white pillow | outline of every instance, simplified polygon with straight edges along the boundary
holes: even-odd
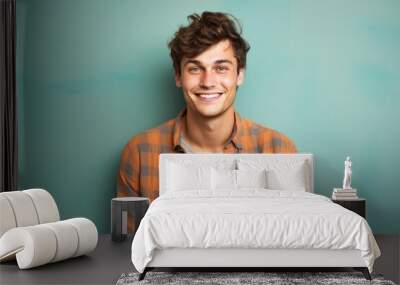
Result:
[[[203,166],[199,167],[193,166],[188,167],[184,165],[169,162],[167,167],[168,167],[167,187],[168,191],[180,191],[198,189],[212,189],[211,176],[211,167],[207,167]]]
[[[222,169],[220,169],[212,168],[212,184],[213,184],[212,188],[215,190],[221,189],[225,189],[236,190],[237,186],[236,177],[236,170]]]
[[[212,182],[214,190],[225,189],[236,190],[240,188],[267,188],[267,181],[266,170],[225,170],[212,168]]]
[[[306,172],[306,163],[296,164],[293,168],[276,169],[272,169],[267,172],[268,189],[279,190],[307,191],[306,190],[308,187]]]
[[[267,185],[267,172],[264,168],[264,170],[236,170],[237,178],[237,187],[240,188],[268,188]]]
[[[238,160],[238,166],[239,170],[257,170],[259,171],[265,169],[266,173],[267,187],[265,188],[276,190],[282,190],[305,191],[310,188],[308,163],[305,161],[277,160],[266,161],[258,159],[252,160]]]

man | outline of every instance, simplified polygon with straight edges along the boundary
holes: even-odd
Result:
[[[286,136],[274,130],[259,125],[249,120],[241,118],[234,108],[234,103],[237,89],[243,82],[246,63],[246,55],[250,47],[246,41],[240,36],[236,22],[231,16],[221,13],[204,12],[201,16],[194,14],[189,16],[189,25],[185,27],[180,27],[169,44],[174,67],[176,85],[181,88],[187,105],[185,109],[181,111],[177,118],[170,120],[159,126],[134,136],[125,147],[122,155],[118,180],[118,196],[147,196],[151,201],[158,197],[158,172],[159,154],[171,152],[186,153],[200,152],[225,153],[296,153],[296,147]]]

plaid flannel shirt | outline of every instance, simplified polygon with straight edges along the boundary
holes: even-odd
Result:
[[[182,134],[183,124],[186,114],[186,109],[180,112],[176,119],[169,120],[161,125],[134,136],[126,145],[122,153],[118,178],[117,193],[117,197],[136,196],[141,196],[148,197],[151,202],[159,196],[159,176],[158,170],[160,153],[180,153],[191,152],[187,145],[182,142],[184,142]],[[284,135],[272,129],[264,127],[255,123],[250,120],[240,118],[239,114],[235,111],[235,118],[234,129],[230,138],[224,146],[223,153],[296,153],[297,149],[291,140]]]

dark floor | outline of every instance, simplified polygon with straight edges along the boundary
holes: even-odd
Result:
[[[381,251],[381,257],[376,260],[374,267],[374,272],[383,274],[386,279],[391,280],[397,284],[400,284],[400,235],[374,235]]]

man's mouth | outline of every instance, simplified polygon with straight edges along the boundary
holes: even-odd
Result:
[[[200,100],[207,102],[212,102],[217,100],[223,93],[221,92],[199,92],[194,94],[201,99]]]

